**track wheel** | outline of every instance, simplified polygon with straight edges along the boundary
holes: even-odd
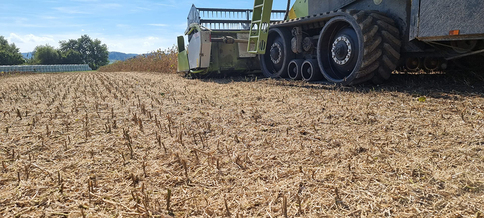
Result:
[[[407,57],[405,61],[405,68],[408,70],[413,71],[417,71],[420,66],[420,58],[416,57]]]
[[[370,80],[382,82],[383,80],[388,79],[391,73],[395,69],[400,56],[400,48],[399,31],[394,26],[393,20],[377,12],[371,13],[363,11],[350,11],[347,16],[341,16],[335,17],[328,21],[320,33],[317,50],[318,62],[322,73],[327,80],[336,83],[347,85],[361,83]]]
[[[424,68],[428,71],[434,71],[438,69],[440,65],[440,60],[438,58],[428,57],[426,58],[424,58],[423,64]]]
[[[284,78],[288,76],[287,67],[290,61],[294,58],[294,54],[291,50],[291,33],[286,29],[278,28],[274,28],[269,30],[266,53],[261,55],[260,56],[261,69],[264,76],[272,78],[284,77]]]
[[[314,81],[321,80],[323,77],[318,66],[318,64],[316,60],[312,59],[308,59],[303,62],[301,68],[302,77],[303,81]]]
[[[295,59],[291,61],[290,62],[288,66],[288,75],[290,79],[295,80],[299,80],[302,78],[301,67],[304,61],[304,59]]]

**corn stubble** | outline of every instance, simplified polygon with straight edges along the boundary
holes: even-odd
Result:
[[[484,96],[454,94],[448,98],[434,98],[427,96],[425,103],[404,92],[388,91],[348,91],[333,86],[274,80],[242,81],[210,81],[188,80],[174,74],[117,72],[93,72],[85,73],[26,75],[0,78],[0,133],[2,172],[0,179],[0,217],[7,217],[172,217],[371,217],[481,217],[484,210]]]

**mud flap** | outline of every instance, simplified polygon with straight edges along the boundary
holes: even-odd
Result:
[[[177,59],[178,59],[177,72],[188,72],[189,70],[189,64],[188,60],[187,51],[185,47],[184,37],[182,36],[178,36],[177,39],[178,52]]]

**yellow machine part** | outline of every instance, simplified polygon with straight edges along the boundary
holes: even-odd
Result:
[[[294,4],[289,12],[288,17],[288,19],[295,19],[295,18],[308,16],[308,1],[306,0],[297,0]]]

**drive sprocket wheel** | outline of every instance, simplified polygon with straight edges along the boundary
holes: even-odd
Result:
[[[294,58],[294,54],[291,50],[291,34],[288,29],[280,28],[273,28],[269,29],[266,53],[259,56],[260,60],[261,68],[262,72],[266,77],[273,78],[283,77],[284,78],[288,76],[287,68],[290,61]]]
[[[319,65],[324,76],[329,81],[345,85],[357,84],[370,80],[376,82],[388,79],[392,71],[396,68],[400,55],[400,48],[399,31],[394,25],[393,20],[377,12],[353,11],[347,11],[348,16],[341,16],[335,17],[328,21],[322,30],[319,37],[317,51]]]

